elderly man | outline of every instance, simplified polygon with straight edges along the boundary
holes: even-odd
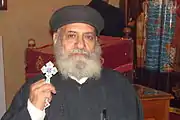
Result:
[[[51,83],[46,83],[44,79],[44,75],[42,74],[34,78],[27,81],[17,93],[14,98],[10,107],[4,115],[1,120],[103,120],[107,119],[112,120],[143,120],[143,117],[141,104],[132,85],[119,73],[110,69],[106,69],[101,66],[100,56],[101,54],[101,48],[98,42],[98,36],[103,27],[103,19],[97,11],[87,6],[78,5],[64,7],[56,11],[52,16],[50,20],[50,25],[53,32],[54,49],[56,58],[56,64],[59,72],[51,78]],[[51,103],[49,107],[47,107],[47,103]]]

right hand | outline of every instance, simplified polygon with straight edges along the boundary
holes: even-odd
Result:
[[[49,103],[50,102],[52,98],[52,93],[55,94],[56,92],[55,88],[52,84],[46,83],[44,79],[40,80],[31,85],[30,90],[30,94],[29,99],[32,104],[37,108],[41,110],[43,110],[45,106],[46,102],[46,100],[47,98]]]

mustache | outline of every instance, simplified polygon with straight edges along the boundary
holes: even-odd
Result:
[[[69,53],[72,54],[84,54],[88,56],[89,54],[89,52],[83,49],[74,49]]]

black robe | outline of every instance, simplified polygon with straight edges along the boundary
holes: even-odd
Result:
[[[100,13],[104,20],[104,28],[101,32],[100,35],[110,36],[115,37],[122,37],[124,36],[124,32],[123,31],[125,27],[125,16],[123,12],[120,8],[115,7],[107,3],[102,0],[93,0],[87,5],[90,7],[95,9],[96,10]]]
[[[104,108],[107,110],[107,116],[108,120],[143,120],[143,113],[141,103],[133,87],[125,77],[118,72],[107,69],[103,69],[101,73],[101,77],[99,80],[89,79],[82,85],[78,84],[75,80],[70,79],[64,79],[61,74],[57,74],[51,78],[51,83],[55,86],[57,94],[53,96],[50,107],[46,108],[46,115],[45,120],[100,120],[100,115]],[[29,95],[29,88],[31,84],[43,78],[44,78],[43,74],[36,77],[27,81],[17,93],[14,98],[10,107],[1,119],[2,120],[31,120],[30,116],[27,109],[27,102]]]

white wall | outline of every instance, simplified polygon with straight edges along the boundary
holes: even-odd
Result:
[[[5,100],[5,91],[4,76],[4,70],[3,55],[3,45],[2,36],[0,36],[0,119],[4,113],[6,109]]]

